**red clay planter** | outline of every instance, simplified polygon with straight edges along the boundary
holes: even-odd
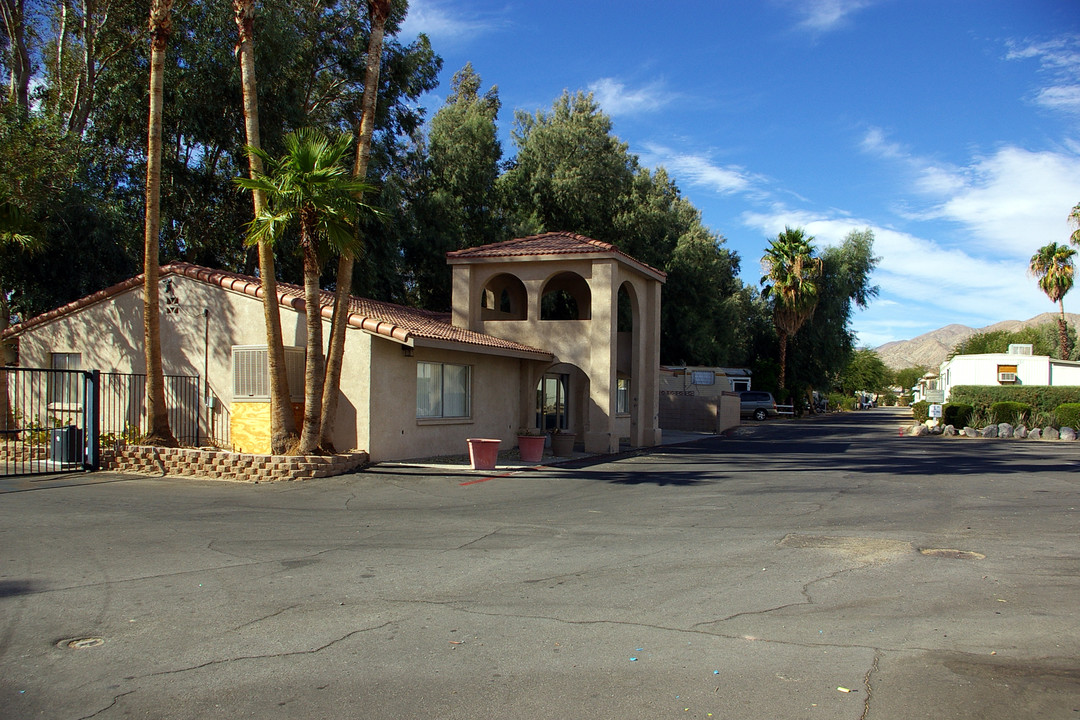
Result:
[[[495,469],[498,453],[499,439],[477,438],[467,438],[471,467],[475,470],[490,470]]]

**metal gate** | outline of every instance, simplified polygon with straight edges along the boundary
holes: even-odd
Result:
[[[138,442],[148,429],[145,401],[145,375],[91,371],[0,367],[0,475],[28,475],[99,469],[100,447]],[[166,400],[171,428],[181,444],[198,446],[202,440],[198,376],[165,376]]]

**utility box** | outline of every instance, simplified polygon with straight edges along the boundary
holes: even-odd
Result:
[[[51,433],[50,444],[50,460],[64,464],[81,463],[83,459],[82,454],[82,432],[74,425],[61,428],[54,428]]]

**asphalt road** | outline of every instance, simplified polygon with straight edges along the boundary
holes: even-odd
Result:
[[[524,718],[1080,719],[1080,443],[898,437],[898,411],[881,409],[808,421],[755,424],[733,435],[623,458],[486,478],[391,467],[306,483],[250,485],[104,475],[0,480],[0,718],[364,718],[369,720]]]

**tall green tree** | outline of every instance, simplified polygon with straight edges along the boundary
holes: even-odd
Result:
[[[760,281],[763,287],[762,295],[772,301],[773,317],[779,336],[779,389],[783,390],[786,386],[787,347],[789,338],[796,333],[813,314],[818,302],[819,292],[818,282],[821,272],[822,262],[816,255],[812,237],[806,236],[802,228],[786,228],[775,240],[771,241],[762,259],[762,267],[765,274]]]
[[[451,302],[451,272],[445,261],[446,252],[508,239],[503,210],[495,193],[502,152],[496,125],[500,104],[497,88],[493,87],[481,95],[481,79],[468,64],[454,75],[448,99],[431,120],[426,145],[420,148],[425,157],[416,170],[410,202],[413,230],[402,245],[410,299],[428,309],[449,310]]]
[[[171,24],[172,0],[151,0],[150,11],[151,54],[149,89],[150,96],[147,153],[144,253],[144,341],[146,372],[146,403],[148,418],[147,444],[174,447],[179,445],[171,431],[165,397],[160,335],[159,272],[159,250],[162,112],[165,54],[172,29]]]
[[[871,283],[872,274],[879,260],[873,253],[874,233],[869,228],[849,232],[840,244],[825,248],[821,253],[821,271],[818,281],[818,302],[813,315],[801,329],[790,345],[789,356],[792,360],[790,385],[810,393],[813,389],[827,387],[848,365],[855,350],[856,337],[852,327],[853,314],[857,308],[866,308],[879,291],[877,286]]]
[[[608,242],[619,243],[612,221],[622,208],[628,196],[636,170],[636,161],[628,152],[628,146],[613,135],[611,119],[603,113],[591,94],[564,92],[550,111],[516,112],[512,137],[517,153],[509,168],[498,181],[506,208],[512,211],[513,233],[519,235],[548,231],[570,231]]]
[[[338,252],[355,251],[357,214],[361,204],[355,198],[372,188],[369,184],[354,179],[345,163],[352,146],[352,137],[345,133],[332,143],[320,132],[304,128],[285,137],[286,153],[277,159],[254,147],[248,150],[260,157],[266,169],[266,173],[252,178],[236,178],[235,183],[250,191],[260,190],[264,195],[268,206],[251,222],[248,236],[249,242],[276,241],[294,225],[299,232],[299,246],[303,257],[306,334],[305,390],[304,422],[297,454],[310,454],[318,450],[321,438],[321,416],[325,369],[320,290],[321,258],[331,249]]]
[[[837,386],[843,392],[848,395],[858,392],[867,392],[876,393],[884,390],[890,378],[891,374],[880,357],[873,349],[861,348],[853,352],[850,360],[838,378]]]
[[[1058,321],[1061,358],[1068,358],[1068,330],[1062,298],[1070,291],[1074,284],[1075,258],[1077,251],[1070,247],[1054,242],[1040,248],[1032,257],[1029,264],[1029,273],[1037,279],[1038,285],[1051,301],[1058,304],[1060,313]]]

